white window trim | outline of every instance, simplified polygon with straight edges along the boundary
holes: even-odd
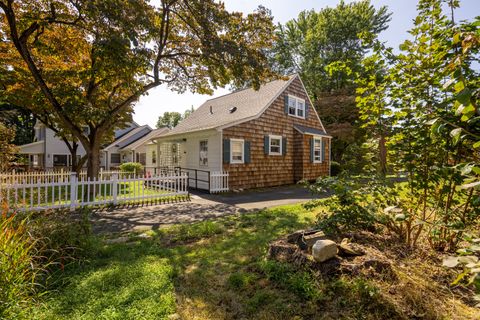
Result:
[[[300,98],[296,96],[290,95],[289,93],[288,97],[290,101],[290,98],[295,99],[295,115],[289,113],[288,111],[288,115],[293,117],[302,118],[300,119],[305,119],[305,111],[306,107],[305,100]],[[303,116],[299,116],[298,113],[299,108],[298,106],[298,102],[303,102]]]
[[[313,153],[314,151],[313,158],[313,163],[322,163],[322,156],[323,146],[323,142],[322,138],[318,136],[314,136],[313,139]],[[319,149],[320,155],[320,160],[316,160],[315,155],[315,141],[320,141],[320,151]]]
[[[245,144],[244,139],[230,139],[230,163],[233,164],[244,164],[245,160]],[[233,153],[232,142],[241,142],[242,146],[241,151],[242,149],[242,160],[233,160]]]
[[[269,135],[269,145],[268,147],[269,155],[282,155],[283,153],[283,138],[282,136],[274,135]],[[272,152],[271,149],[271,142],[272,138],[275,139],[279,139],[280,141],[280,151],[278,152]]]

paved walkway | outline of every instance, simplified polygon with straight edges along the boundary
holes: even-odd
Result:
[[[263,209],[282,205],[299,203],[311,200],[313,196],[303,187],[295,185],[236,193],[213,195],[196,192],[192,194],[189,201],[168,204],[119,207],[95,211],[92,216],[94,233],[113,233],[157,229],[163,225],[182,223],[191,223],[238,213]]]

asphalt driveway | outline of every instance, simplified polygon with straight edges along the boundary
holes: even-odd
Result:
[[[290,204],[302,203],[320,197],[312,195],[305,187],[296,185],[252,190],[236,193],[218,194],[210,194],[198,192],[192,192],[189,201],[155,205],[137,205],[95,210],[92,216],[93,231],[98,234],[118,233],[156,229],[164,225],[184,223],[191,223],[241,213]]]
[[[314,199],[319,198],[319,195],[313,195],[304,187],[300,185],[287,185],[289,186],[284,186],[262,189],[249,190],[236,193],[232,192],[224,194],[210,194],[194,191],[191,192],[192,201],[202,201],[221,203],[237,207],[237,208],[245,210],[256,210],[290,204],[302,203]]]

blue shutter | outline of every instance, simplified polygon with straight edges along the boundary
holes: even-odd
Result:
[[[245,141],[244,144],[244,155],[245,159],[244,162],[246,163],[250,163],[251,161],[250,143],[249,141]]]
[[[310,160],[313,164],[314,160],[314,138],[312,138],[314,137],[310,138]]]
[[[228,139],[224,139],[223,142],[223,162],[226,163],[230,163],[230,140]]]
[[[288,106],[289,98],[288,94],[285,94],[284,99],[284,108],[285,114],[289,115],[288,114]]]
[[[287,139],[286,137],[282,137],[282,155],[286,155],[287,151]]]
[[[264,137],[264,151],[265,155],[268,155],[269,153],[269,137],[270,136],[266,135]]]
[[[324,139],[321,139],[322,149],[322,162],[326,161],[325,160],[325,145],[324,141],[325,143]]]
[[[309,106],[308,102],[305,102],[305,119],[306,119],[308,118]]]

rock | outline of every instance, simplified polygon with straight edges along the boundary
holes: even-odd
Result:
[[[350,243],[347,238],[344,238],[338,246],[340,256],[360,256],[365,254],[366,253],[362,250],[360,246]]]
[[[325,234],[321,231],[311,234],[305,235],[304,235],[302,239],[302,244],[300,247],[304,250],[308,250],[306,251],[311,252],[313,245],[319,240],[326,240],[326,238]]]
[[[106,239],[105,242],[106,244],[110,244],[125,243],[129,241],[129,237],[121,236],[123,237],[120,237],[112,239]]]
[[[322,240],[326,239],[325,235],[322,231],[317,229],[311,230],[299,230],[287,236],[287,242],[289,243],[298,245],[302,250],[306,250],[310,252],[312,247],[317,240]]]
[[[315,261],[319,262],[323,262],[335,257],[337,253],[338,249],[336,244],[334,241],[328,240],[317,240],[313,246],[312,249],[312,254]]]

